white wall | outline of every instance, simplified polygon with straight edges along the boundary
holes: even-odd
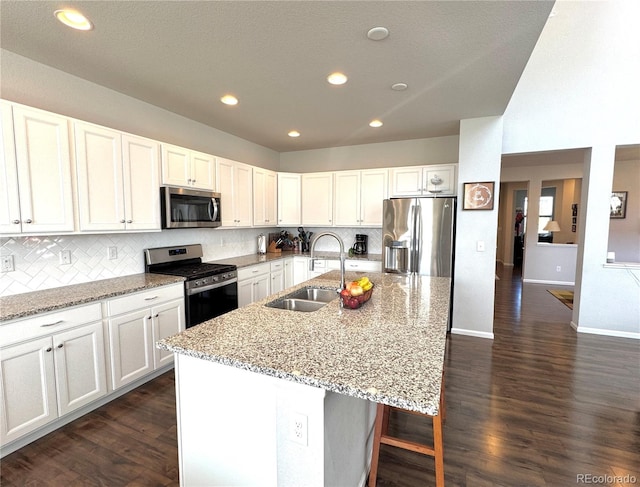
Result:
[[[279,163],[279,153],[232,135],[191,120],[85,80],[60,71],[5,50],[0,50],[1,97],[8,100],[138,135],[258,166],[277,171]]]
[[[490,211],[463,211],[461,200],[458,205],[457,220],[453,303],[452,332],[482,337],[493,338],[493,320],[494,312],[496,244],[497,240],[497,214],[499,206],[499,189],[502,143],[502,117],[486,117],[461,121],[460,130],[460,153],[458,171],[460,188],[464,182],[483,181],[494,181],[496,185],[494,197],[494,209]],[[482,253],[476,249],[478,241],[483,241],[486,250]],[[459,188],[458,194],[462,194]]]
[[[640,59],[640,31],[632,20],[640,17],[640,2],[625,0],[612,0],[605,2],[581,2],[557,1],[554,8],[556,15],[548,21],[517,86],[504,116],[504,152],[509,154],[575,148],[593,148],[584,167],[578,238],[579,246],[573,320],[579,331],[603,332],[612,335],[640,337],[639,269],[615,269],[604,267],[609,229],[608,204],[612,185],[615,145],[640,144],[640,63],[630,61]],[[531,186],[531,195],[537,190]]]

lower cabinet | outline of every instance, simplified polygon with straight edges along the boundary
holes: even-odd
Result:
[[[270,266],[270,289],[269,294],[274,294],[281,291],[285,288],[285,269],[283,260],[279,260],[271,263]]]
[[[269,295],[270,291],[270,263],[265,263],[242,268],[238,270],[238,307],[240,308],[259,300],[263,299]]]
[[[309,258],[307,257],[293,256],[293,285],[299,284],[309,279],[308,274]]]
[[[103,334],[100,302],[89,305],[0,325],[0,343],[13,345],[3,346],[0,350],[0,396],[1,406],[0,443],[5,444],[15,440],[61,417],[106,395],[107,391]]]
[[[148,374],[173,361],[173,354],[155,349],[155,342],[185,329],[183,285],[178,284],[113,299],[107,302],[109,345],[111,366],[110,371],[111,388],[115,390]]]

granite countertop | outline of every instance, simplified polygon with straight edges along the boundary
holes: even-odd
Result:
[[[230,264],[235,265],[240,268],[258,264],[276,261],[284,258],[297,256],[306,257],[310,257],[310,252],[283,251],[280,253],[251,254],[212,261],[209,262],[220,264]],[[368,254],[364,255],[346,256],[347,260],[356,260],[379,261],[383,260],[381,254]],[[314,258],[336,259],[340,259],[340,253],[331,251],[314,251]]]
[[[317,311],[308,313],[283,310],[264,306],[268,302],[282,297],[293,291],[310,285],[336,289],[339,283],[340,271],[333,271],[242,308],[233,311],[158,342],[157,346],[162,349],[344,394],[426,414],[437,414],[443,368],[449,308],[450,279],[421,276],[403,276],[375,273],[367,274],[375,285],[371,299],[358,310],[342,309],[337,298]],[[347,272],[347,280],[358,278],[355,273]]]
[[[156,287],[184,281],[182,277],[143,273],[55,288],[8,296],[0,298],[0,320],[7,321],[101,300]]]

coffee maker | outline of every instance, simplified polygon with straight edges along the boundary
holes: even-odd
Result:
[[[360,255],[367,254],[367,245],[368,235],[360,234],[355,234],[355,242],[353,246],[353,250],[355,254]]]

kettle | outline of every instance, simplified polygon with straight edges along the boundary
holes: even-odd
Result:
[[[266,254],[267,252],[266,237],[264,234],[259,234],[257,238],[258,238],[257,245],[257,253],[260,254]]]

